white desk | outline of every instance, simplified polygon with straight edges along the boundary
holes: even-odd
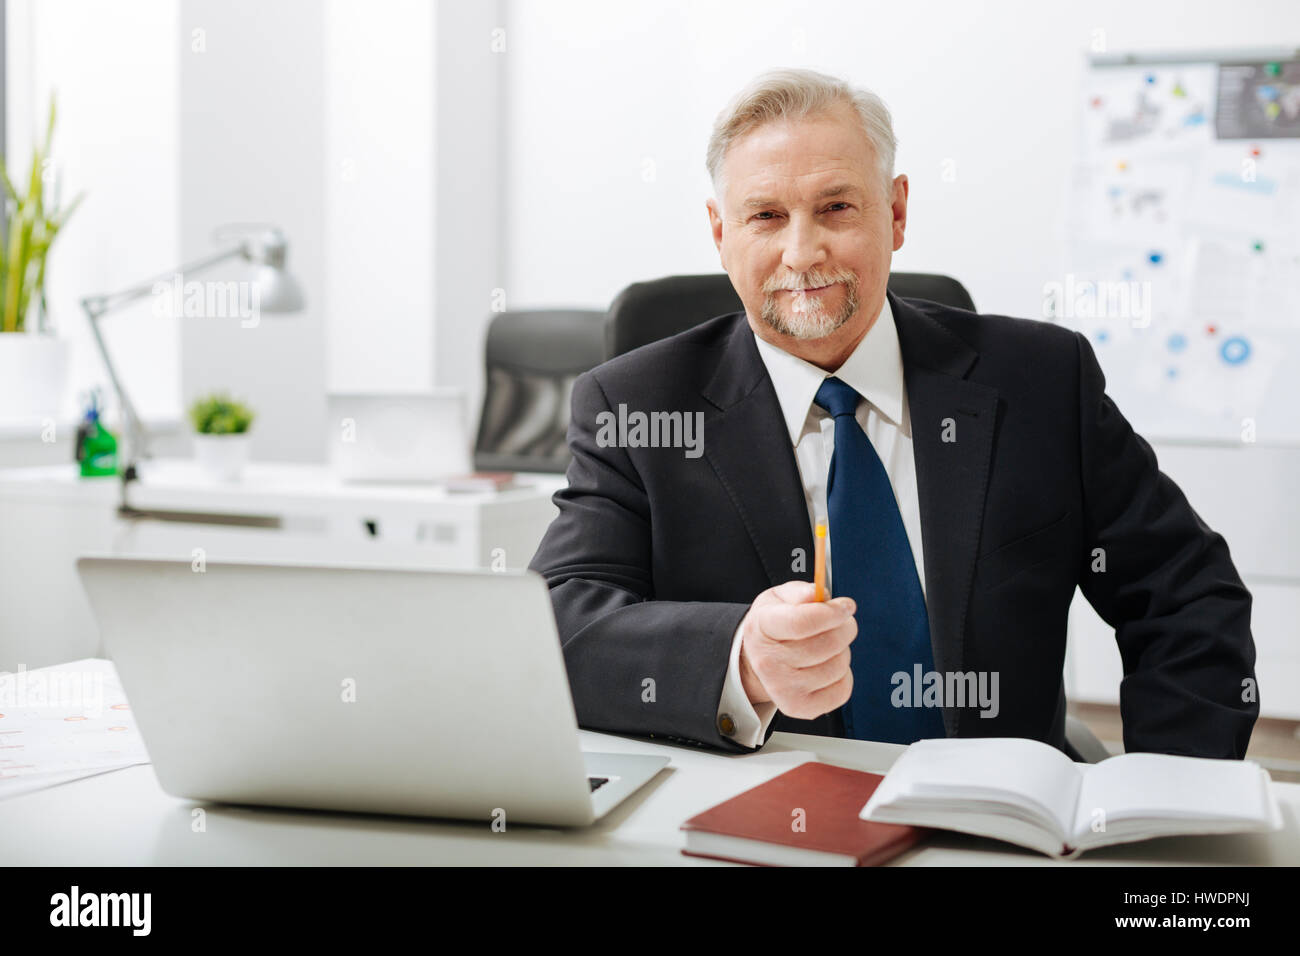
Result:
[[[86,553],[169,556],[191,561],[197,548],[207,560],[308,560],[425,568],[526,567],[556,511],[550,497],[566,480],[560,475],[520,475],[520,488],[488,494],[451,494],[436,485],[348,484],[324,465],[251,462],[240,483],[214,483],[188,460],[153,460],[141,465],[141,480],[131,486],[129,504],[138,509],[198,512],[230,518],[264,519],[269,528],[117,518],[119,484],[116,478],[81,479],[74,464],[0,470],[0,668],[24,664],[29,668],[100,655],[96,629],[75,573],[75,558]],[[378,536],[367,535],[365,521],[376,522]]]
[[[158,786],[151,765],[133,767],[0,801],[0,843],[6,865],[116,866],[125,865],[728,865],[681,855],[680,823],[694,814],[788,768],[787,751],[813,751],[820,759],[865,770],[884,771],[903,750],[901,746],[778,733],[758,754],[736,756],[583,731],[583,749],[667,755],[673,761],[653,781],[592,828],[568,830],[516,826],[495,834],[487,824],[205,805],[205,832],[193,832],[193,810],[200,805],[167,796]],[[906,865],[1295,865],[1300,864],[1300,784],[1275,784],[1287,827],[1281,833],[1167,838],[1092,851],[1066,864],[1000,842],[939,832],[894,862]]]

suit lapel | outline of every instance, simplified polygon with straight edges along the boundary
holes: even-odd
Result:
[[[743,311],[739,316],[713,376],[702,394],[719,412],[705,421],[704,455],[720,479],[741,517],[772,586],[797,578],[812,580],[812,537],[803,486],[775,390],[754,341]],[[795,549],[803,549],[805,571],[801,574],[792,570]]]
[[[889,292],[902,354],[912,433],[925,569],[927,606],[936,669],[942,673],[963,671],[964,631],[982,525],[998,399],[997,389],[965,379],[979,354],[949,330]],[[948,736],[956,735],[959,714],[945,707],[944,720]]]

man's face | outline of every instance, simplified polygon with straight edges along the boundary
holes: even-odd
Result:
[[[903,244],[908,186],[905,175],[895,178],[891,195],[884,190],[872,147],[850,106],[838,104],[832,112],[791,122],[781,121],[760,126],[732,144],[724,159],[720,184],[722,202],[707,201],[715,244],[757,335],[811,361],[846,357],[866,333],[882,307],[893,252]]]

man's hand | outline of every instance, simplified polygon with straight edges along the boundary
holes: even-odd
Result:
[[[849,646],[856,636],[855,602],[844,596],[827,602],[814,602],[814,585],[808,582],[790,581],[760,593],[741,622],[740,668],[743,688],[752,704],[774,703],[782,713],[797,719],[813,719],[841,706],[848,701],[853,688]]]

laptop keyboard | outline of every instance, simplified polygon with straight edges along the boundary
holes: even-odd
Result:
[[[600,777],[590,776],[588,779],[590,790],[593,792],[610,781],[608,777]]]

